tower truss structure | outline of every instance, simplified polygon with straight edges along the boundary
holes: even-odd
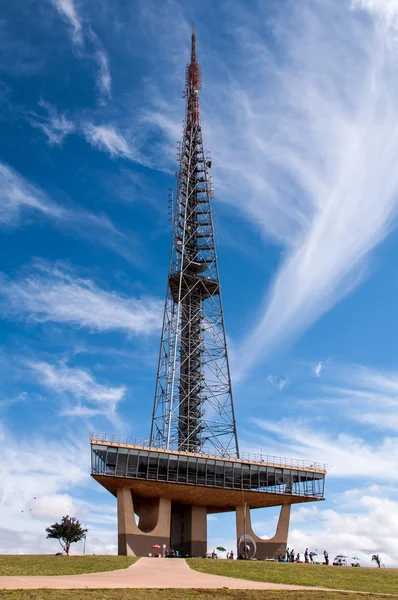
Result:
[[[172,207],[172,242],[152,421],[150,446],[198,453],[209,451],[218,455],[236,457],[239,453],[228,357],[211,206],[213,191],[210,173],[211,159],[204,151],[200,118],[199,92],[201,85],[201,69],[196,59],[196,38],[192,31],[191,63],[186,67],[186,111],[182,141],[178,151],[179,167],[176,195]]]

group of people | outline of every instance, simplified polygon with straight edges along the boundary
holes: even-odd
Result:
[[[292,562],[290,563],[298,562],[302,562],[300,557],[300,553],[295,554],[294,548],[290,550],[287,547],[285,555],[278,554],[278,562]],[[314,563],[314,558],[318,554],[315,552],[309,552],[307,547],[304,554],[304,563]],[[329,565],[329,557],[328,553],[325,549],[323,553],[324,557],[324,564]]]
[[[166,548],[164,555],[166,558],[170,558],[179,557],[179,552],[172,549],[168,550]]]
[[[229,559],[233,560],[234,558],[234,553],[232,550],[229,552],[227,552],[227,554],[226,558]],[[211,554],[211,558],[214,559],[218,559],[218,556],[215,550],[213,550]]]

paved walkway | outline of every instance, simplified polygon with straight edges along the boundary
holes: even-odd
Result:
[[[142,558],[127,569],[98,573],[64,576],[0,576],[0,589],[81,589],[88,588],[92,589],[111,588],[192,588],[213,589],[218,588],[241,589],[301,590],[319,590],[324,588],[315,588],[299,586],[257,582],[214,575],[205,574],[192,570],[184,559],[172,559]]]

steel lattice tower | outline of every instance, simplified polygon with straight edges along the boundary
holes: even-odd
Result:
[[[239,456],[216,253],[211,209],[212,187],[209,171],[211,163],[203,148],[199,103],[201,72],[196,60],[195,35],[193,31],[191,61],[186,70],[186,110],[183,137],[179,153],[179,169],[176,195],[172,207],[173,234],[150,440],[130,441],[115,440],[105,436],[91,436],[92,477],[117,498],[118,521],[118,554],[132,556],[149,556],[156,547],[164,554],[167,548],[181,556],[205,557],[207,552],[207,518],[209,514],[236,511],[237,556],[260,559],[275,558],[286,553],[291,504],[324,500],[325,466],[318,463],[263,455]],[[265,540],[256,535],[251,526],[251,509],[281,506],[275,535]]]
[[[152,421],[150,444],[157,447],[192,452],[211,452],[226,456],[239,455],[222,304],[214,236],[211,203],[213,193],[210,173],[211,162],[204,152],[200,119],[199,93],[201,85],[201,69],[196,59],[196,40],[194,30],[192,36],[191,62],[186,69],[186,112],[182,142],[178,152],[179,164],[177,191],[172,208],[172,243]]]

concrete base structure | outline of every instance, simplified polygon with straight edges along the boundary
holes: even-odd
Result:
[[[97,440],[92,437],[92,477],[118,499],[118,554],[133,556],[146,556],[161,553],[164,547],[183,556],[205,557],[207,552],[207,515],[236,511],[238,554],[256,559],[275,558],[286,551],[291,505],[323,500],[325,469],[316,463],[306,464],[279,464],[275,458],[271,461],[224,457],[155,448],[142,445]],[[263,540],[254,533],[251,525],[250,512],[254,508],[282,506],[275,536],[268,540]]]
[[[154,545],[165,546],[168,550],[172,549],[182,556],[192,556],[205,557],[207,550],[207,508],[203,506],[186,505],[175,503],[165,498],[149,498],[145,500],[133,499],[132,491],[128,486],[118,488],[117,493],[118,519],[118,554],[130,556],[145,556],[162,552],[153,548]],[[280,554],[285,555],[290,517],[290,505],[282,505],[276,532],[273,537],[267,540],[260,538],[252,531],[250,509],[247,505],[236,506],[237,554],[249,558],[263,559],[268,558],[276,558]],[[139,519],[137,525],[136,514]]]
[[[257,536],[252,530],[251,521],[250,508],[246,504],[236,507],[237,550],[237,555],[247,558],[265,559],[268,558],[277,558],[280,553],[283,557],[286,553],[290,516],[291,506],[286,504],[281,506],[280,514],[275,535],[269,539],[263,539]]]

